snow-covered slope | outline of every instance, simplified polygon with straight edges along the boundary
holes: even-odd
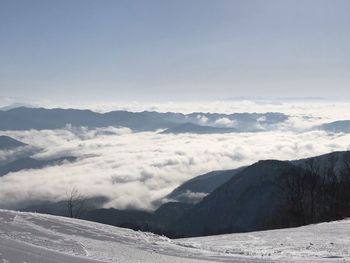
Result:
[[[76,263],[95,262],[216,262],[268,262],[283,261],[308,262],[312,260],[320,262],[337,261],[342,262],[349,260],[350,234],[350,220],[291,229],[260,232],[174,240],[148,233],[139,232],[86,221],[46,215],[0,210],[0,262],[72,262]]]
[[[327,262],[332,259],[336,262],[350,262],[350,219],[346,220],[323,223],[294,228],[252,232],[239,234],[231,234],[212,236],[183,239],[176,240],[182,244],[185,242],[188,246],[197,248],[201,250],[207,250],[222,253],[241,255],[256,258],[266,258],[274,261],[287,260],[298,262]]]

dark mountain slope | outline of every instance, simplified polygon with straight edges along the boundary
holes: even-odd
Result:
[[[8,136],[0,136],[0,150],[2,150],[14,148],[22,146],[26,146],[27,144],[24,143],[14,139]]]
[[[112,208],[106,209],[103,208],[99,209],[95,209],[87,211],[83,216],[84,219],[96,222],[122,227],[130,228],[136,230],[149,231],[160,234],[167,234],[170,223],[171,224],[181,217],[188,210],[193,207],[193,205],[174,202],[170,202],[160,206],[157,210],[153,212],[149,212],[140,210],[121,210]]]
[[[190,210],[193,206],[192,204],[188,204],[179,202],[170,202],[164,204],[157,209],[157,210],[153,212],[152,217],[152,224],[155,231],[155,232],[160,233],[165,233],[170,225],[177,220],[186,212]]]
[[[146,211],[136,210],[122,210],[111,208],[106,209],[101,207],[100,209],[96,209],[88,211],[83,215],[83,219],[96,222],[122,227],[130,228],[136,230],[145,229],[148,225],[151,219],[152,214]]]
[[[266,161],[261,161],[246,168],[234,176],[226,183],[219,187],[206,197],[192,209],[186,213],[177,221],[172,225],[171,230],[179,236],[195,236],[235,232],[240,232],[260,230],[265,228],[266,221],[276,208],[277,209],[281,202],[275,191],[275,185],[277,178],[295,168],[291,163],[281,161],[270,160]]]
[[[274,160],[260,161],[245,168],[219,187],[197,204],[172,225],[169,229],[177,236],[195,236],[225,233],[253,231],[281,227],[293,226],[345,218],[349,213],[347,201],[350,197],[347,189],[350,184],[350,151],[335,152],[315,157],[292,161],[278,161]],[[314,211],[312,207],[312,199],[314,203]],[[294,218],[285,218],[292,215]]]

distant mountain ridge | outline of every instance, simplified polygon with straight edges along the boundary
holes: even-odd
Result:
[[[95,128],[111,126],[116,127],[125,127],[129,128],[135,132],[163,130],[161,134],[181,134],[185,133],[200,134],[218,134],[244,132],[257,132],[268,131],[278,129],[280,124],[282,124],[288,120],[289,116],[283,113],[278,112],[250,113],[245,112],[228,114],[214,113],[195,112],[187,114],[172,112],[164,112],[146,111],[140,112],[118,111],[113,111],[105,113],[100,113],[89,110],[53,108],[52,109],[27,107],[18,105],[12,105],[11,107],[0,109],[0,130],[23,130],[34,129],[38,130],[47,129],[60,129],[64,128],[68,125],[79,127]],[[312,127],[312,130],[322,130],[335,133],[350,133],[350,120],[340,120]]]
[[[116,111],[101,113],[94,112],[90,110],[62,109],[58,108],[54,109],[18,107],[5,111],[0,111],[0,130],[58,129],[64,128],[68,123],[74,126],[84,126],[92,128],[111,126],[120,126],[129,128],[135,131],[153,131],[161,129],[178,129],[178,133],[182,133],[181,126],[185,124],[185,132],[198,133],[216,133],[246,131],[260,131],[266,129],[272,129],[277,125],[286,121],[289,117],[282,113],[271,112],[263,113],[236,113],[230,114],[202,113],[198,112],[189,114],[175,113],[169,112],[165,113],[144,111],[140,112]],[[187,127],[189,122],[192,126]]]
[[[350,120],[338,120],[340,121],[329,122],[331,123],[326,123],[316,127],[316,128],[327,131],[327,132],[340,133],[350,133]]]
[[[205,134],[217,134],[228,133],[237,132],[237,129],[233,128],[222,128],[216,127],[206,126],[190,123],[186,123],[167,129],[161,133],[164,134],[177,134],[186,133]]]
[[[0,111],[5,111],[16,108],[23,107],[31,108],[35,106],[29,105],[31,104],[24,103],[14,102],[16,103],[12,103],[5,106],[0,107]]]

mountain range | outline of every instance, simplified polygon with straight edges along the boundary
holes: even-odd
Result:
[[[259,131],[273,128],[277,125],[286,121],[289,117],[282,113],[241,113],[227,114],[205,113],[198,112],[189,114],[175,113],[169,112],[165,113],[144,111],[144,112],[115,111],[104,113],[99,113],[88,110],[66,109],[55,109],[35,108],[19,107],[0,112],[0,130],[57,129],[63,128],[69,124],[73,126],[83,126],[91,128],[114,126],[120,126],[129,128],[135,131],[154,131],[160,129],[169,129],[165,133],[182,133],[186,132],[195,133],[217,133],[230,132]]]
[[[285,195],[288,188],[281,189],[280,183],[289,176],[294,177],[289,183],[298,186],[297,183],[303,183],[299,188],[295,187],[290,190],[308,191],[309,181],[314,176],[325,178],[330,181],[330,184],[338,182],[334,180],[332,171],[340,169],[342,160],[350,161],[350,151],[345,152],[335,152],[320,156],[294,161],[289,161],[267,160],[261,161],[242,169],[227,181],[215,189],[192,208],[185,213],[171,225],[170,231],[177,236],[196,236],[226,233],[255,231],[278,227],[284,227],[291,226],[285,221],[278,221],[286,206],[287,199]],[[300,175],[303,175],[312,164],[313,170],[311,175],[302,178],[303,181],[298,181]],[[319,203],[319,209],[322,210],[326,203]],[[347,187],[347,181],[345,181],[343,186]],[[321,179],[314,182],[321,183]],[[305,202],[310,201],[307,198]],[[348,175],[350,171],[346,171]],[[323,187],[327,187],[326,183]]]
[[[256,113],[241,113],[225,114],[196,112],[188,114],[169,112],[164,113],[151,111],[136,112],[120,111],[113,111],[105,113],[100,113],[89,110],[67,109],[56,108],[52,109],[25,107],[11,107],[0,110],[0,130],[56,129],[60,129],[70,125],[78,127],[85,126],[83,127],[94,128],[111,126],[118,127],[125,127],[129,128],[135,132],[163,130],[161,133],[166,134],[180,134],[184,133],[203,134],[214,134],[244,132],[257,132],[273,130],[277,128],[288,120],[289,116],[283,113],[276,112]],[[350,120],[343,120],[324,124],[313,127],[312,129],[323,130],[330,132],[339,132],[350,133]]]

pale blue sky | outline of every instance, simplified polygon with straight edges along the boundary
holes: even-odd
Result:
[[[83,0],[30,0],[0,0],[0,96],[12,96],[38,100],[45,99],[65,101],[179,100],[217,99],[241,96],[272,97],[304,97],[308,96],[338,98],[350,98],[350,1],[344,0],[274,0],[226,0],[132,0],[95,1]]]

